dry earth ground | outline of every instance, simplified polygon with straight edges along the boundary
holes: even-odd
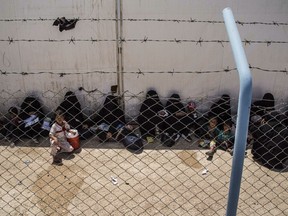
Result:
[[[225,215],[232,159],[228,152],[218,151],[212,161],[206,160],[205,151],[196,147],[196,143],[190,145],[183,141],[170,149],[162,147],[157,144],[147,144],[144,151],[139,154],[134,154],[123,148],[120,144],[110,143],[100,145],[93,139],[85,143],[81,152],[74,157],[66,158],[63,166],[56,167],[51,165],[50,149],[45,139],[39,147],[32,147],[18,146],[11,148],[4,143],[0,148],[0,215],[122,215],[206,215]],[[287,186],[288,172],[281,172],[269,170],[254,161],[249,149],[245,160],[238,211],[238,215],[246,215],[253,216],[288,215],[288,197]],[[117,184],[113,184],[111,175],[117,180]]]

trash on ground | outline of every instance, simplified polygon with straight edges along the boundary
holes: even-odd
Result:
[[[114,185],[118,184],[117,178],[115,178],[112,176],[111,175],[111,180]]]
[[[202,172],[202,175],[205,175],[209,172],[208,169],[205,168]]]
[[[32,162],[30,160],[25,160],[24,162],[27,166]]]

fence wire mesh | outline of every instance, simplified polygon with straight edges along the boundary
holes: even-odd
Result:
[[[11,93],[2,91],[0,97],[2,107],[1,111],[0,196],[1,194],[0,215],[225,215],[233,152],[233,143],[236,115],[232,115],[236,109],[232,104],[237,104],[237,99],[225,95],[220,98],[180,98],[178,94],[160,98],[155,91],[138,94],[126,92],[121,97],[97,92],[66,93],[67,89],[57,92],[47,92],[33,96],[20,92]],[[287,171],[288,139],[286,103],[275,105],[274,102],[254,98],[251,108],[251,117],[238,210],[238,215],[288,215]],[[55,122],[55,110],[62,110],[70,127],[77,130],[78,134],[69,138],[74,150],[66,153],[64,147],[59,149],[55,157],[63,163],[52,164],[51,147],[49,132],[51,127]],[[138,109],[138,116],[131,116],[124,110]],[[80,138],[80,147],[77,146],[77,138]]]

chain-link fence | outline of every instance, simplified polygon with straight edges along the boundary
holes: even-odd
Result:
[[[25,95],[24,92],[9,93],[1,91],[1,114],[0,193],[0,215],[225,215],[230,177],[233,151],[233,141],[234,137],[237,99],[224,95],[218,98],[181,98],[177,93],[166,97],[158,96],[156,91],[135,94],[127,91],[119,97],[114,95],[97,92],[66,93],[67,88],[60,92],[46,92],[37,96]],[[287,173],[288,137],[287,129],[286,104],[274,104],[274,99],[265,95],[264,100],[254,98],[251,108],[251,116],[245,161],[238,208],[238,215],[288,215]],[[58,133],[65,133],[68,128],[63,128],[61,122],[55,123],[55,117],[60,116],[60,109],[70,127],[77,130],[78,134],[66,135],[74,150],[70,152],[62,146],[56,143],[57,154],[51,157],[51,141],[48,134],[53,124],[61,125],[61,129],[52,134],[57,137]],[[128,114],[131,109],[137,109],[138,116]],[[77,145],[80,138],[80,149]]]

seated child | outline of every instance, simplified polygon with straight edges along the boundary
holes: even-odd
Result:
[[[53,158],[53,160],[52,164],[55,165],[62,165],[62,158],[56,153],[65,152],[71,152],[75,149],[68,143],[65,132],[69,132],[73,133],[74,132],[70,130],[70,125],[64,120],[64,116],[63,112],[59,110],[56,114],[55,122],[52,126],[49,134],[51,146],[51,154]]]
[[[213,117],[209,119],[208,124],[207,124],[203,126],[206,133],[203,137],[205,139],[200,139],[199,142],[199,147],[206,148],[210,148],[210,142],[213,141],[212,143],[214,142],[213,140],[219,135],[220,131],[218,128],[218,119],[217,117]]]
[[[232,131],[232,125],[233,125],[232,121],[228,120],[227,121],[223,123],[223,131],[222,129],[211,146],[209,151],[205,153],[207,155],[212,157],[219,147],[220,148],[223,150],[230,152],[232,152],[234,140],[234,135]]]

